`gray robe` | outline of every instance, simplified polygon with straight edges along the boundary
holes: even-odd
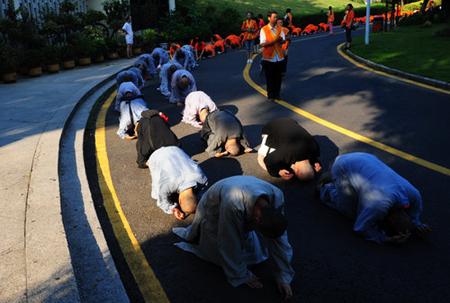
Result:
[[[201,132],[201,136],[204,141],[206,141],[208,146],[205,151],[211,156],[214,156],[216,153],[224,151],[224,145],[227,140],[237,138],[239,143],[246,149],[250,147],[245,135],[240,121],[229,111],[219,109],[210,113],[206,118]]]
[[[280,189],[264,181],[252,176],[234,176],[215,183],[203,196],[198,205],[192,225],[187,228],[174,228],[173,232],[191,243],[182,242],[174,244],[182,249],[191,252],[204,259],[214,263],[222,267],[229,283],[234,286],[242,285],[254,275],[247,269],[247,265],[260,263],[268,258],[267,246],[273,258],[276,266],[276,279],[278,283],[291,283],[294,273],[291,263],[293,252],[288,240],[286,231],[281,237],[274,239],[266,239],[267,248],[259,242],[256,232],[248,229],[253,218],[253,209],[259,197],[265,196],[270,204],[277,209],[284,210],[284,195]]]

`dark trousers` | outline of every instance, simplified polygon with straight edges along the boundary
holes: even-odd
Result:
[[[283,74],[285,73],[287,68],[288,56],[286,55],[285,54],[284,59],[282,62],[284,62],[283,64],[283,68],[282,72]]]
[[[276,62],[270,62],[263,59],[262,64],[265,72],[267,88],[267,97],[270,99],[276,99],[280,98],[281,85],[282,81],[282,75],[284,63],[284,60]]]
[[[352,42],[351,32],[351,28],[347,28],[347,26],[345,29],[347,42],[350,43]]]

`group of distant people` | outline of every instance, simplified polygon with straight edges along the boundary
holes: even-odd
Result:
[[[248,265],[260,263],[271,255],[275,263],[276,279],[282,298],[289,299],[292,295],[291,282],[295,273],[291,263],[293,252],[287,237],[287,220],[285,216],[285,198],[283,192],[275,186],[253,176],[236,176],[223,179],[208,187],[208,179],[198,164],[183,150],[179,139],[171,129],[166,116],[160,111],[148,108],[141,90],[149,79],[159,74],[160,82],[159,91],[173,103],[183,107],[182,122],[200,129],[200,136],[206,145],[205,151],[211,157],[219,158],[249,153],[253,151],[246,137],[242,123],[233,113],[217,106],[210,96],[198,90],[194,77],[190,72],[199,56],[195,45],[188,47],[176,47],[172,55],[162,48],[156,48],[149,54],[141,55],[135,62],[133,67],[116,75],[118,90],[114,108],[121,113],[118,134],[122,139],[136,139],[137,161],[138,168],[149,168],[152,179],[152,196],[161,210],[181,220],[192,214],[196,215],[189,228],[174,228],[174,232],[186,241],[175,245],[222,267],[228,282],[235,287],[244,283],[253,288],[262,288],[262,282],[248,269]],[[413,236],[426,237],[431,231],[430,227],[422,223],[419,218],[422,211],[422,201],[419,191],[404,179],[373,155],[365,153],[349,153],[336,158],[330,172],[322,173],[316,189],[319,200],[355,221],[353,230],[368,240],[381,244],[386,243],[400,244]],[[256,161],[270,176],[281,178],[286,181],[296,179],[304,183],[315,179],[322,169],[319,159],[321,153],[319,144],[311,134],[294,120],[289,118],[279,118],[266,122],[261,132],[261,142]],[[260,35],[265,72],[273,77],[277,73],[281,76],[282,68],[280,62],[285,58],[281,47],[286,39],[281,25],[277,25],[277,13],[269,10],[268,17],[269,24],[261,28]],[[275,87],[269,88],[269,78],[267,78],[269,98],[277,98]],[[257,234],[267,239],[263,244]]]

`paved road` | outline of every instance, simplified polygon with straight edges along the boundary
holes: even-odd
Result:
[[[277,117],[290,117],[295,119],[317,138],[322,150],[321,162],[326,170],[337,155],[357,151],[375,154],[419,189],[424,199],[423,220],[434,228],[432,236],[426,241],[413,240],[401,247],[383,246],[367,242],[352,232],[352,223],[336,212],[320,204],[314,195],[315,183],[282,182],[269,176],[256,164],[257,153],[246,154],[235,158],[209,159],[204,151],[198,130],[180,122],[180,108],[169,105],[155,89],[156,79],[144,92],[149,107],[159,109],[169,116],[172,129],[179,137],[185,151],[197,161],[208,177],[210,185],[225,177],[235,175],[253,175],[279,186],[285,193],[287,214],[290,224],[288,230],[289,238],[294,250],[293,266],[297,273],[292,284],[294,295],[293,302],[447,302],[450,296],[449,227],[450,206],[446,203],[450,195],[449,176],[420,165],[355,139],[303,116],[280,104],[267,102],[265,97],[244,81],[245,53],[235,50],[203,62],[193,73],[197,80],[199,89],[208,93],[219,106],[234,111],[243,124],[252,148],[260,145],[260,132],[265,123]],[[296,38],[291,46],[287,76],[283,83],[281,98],[291,105],[353,132],[443,167],[450,168],[450,153],[448,117],[450,106],[448,95],[375,74],[352,65],[337,53],[336,48],[344,39],[343,33],[331,36],[313,36]],[[127,220],[148,261],[171,303],[201,302],[281,302],[270,274],[270,260],[251,269],[266,285],[263,290],[252,290],[245,286],[234,288],[227,284],[220,268],[172,246],[180,239],[171,233],[172,227],[189,225],[191,218],[181,222],[159,210],[150,195],[151,181],[149,171],[136,168],[135,142],[121,141],[115,133],[118,125],[118,116],[111,106],[106,117],[106,145],[113,183]],[[132,300],[138,302],[144,300],[125,264],[114,240],[109,239],[125,284]],[[259,76],[258,56],[248,74],[256,84],[265,88],[265,78]]]

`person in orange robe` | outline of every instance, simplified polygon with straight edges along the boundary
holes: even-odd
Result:
[[[230,35],[225,38],[226,45],[227,45],[233,49],[236,48],[241,48],[241,42],[239,37],[235,35]]]
[[[221,36],[217,34],[213,34],[215,35],[212,35],[211,39],[211,43],[215,43],[215,42],[223,40]]]
[[[226,52],[226,46],[225,41],[221,40],[214,42],[214,49],[217,54],[222,54],[220,53]]]
[[[302,31],[303,30],[299,27],[294,27],[291,34],[292,36],[297,35],[295,36],[300,36]]]
[[[174,55],[178,49],[182,48],[181,47],[180,45],[176,43],[172,43],[169,50],[170,58],[173,59]]]
[[[210,58],[210,57],[214,57],[215,55],[214,45],[212,44],[207,44],[204,49],[206,56]]]
[[[195,39],[192,39],[191,43],[195,50],[195,57],[196,61],[198,61],[202,59],[204,53],[204,49],[206,45],[205,42],[201,41],[197,36]]]

